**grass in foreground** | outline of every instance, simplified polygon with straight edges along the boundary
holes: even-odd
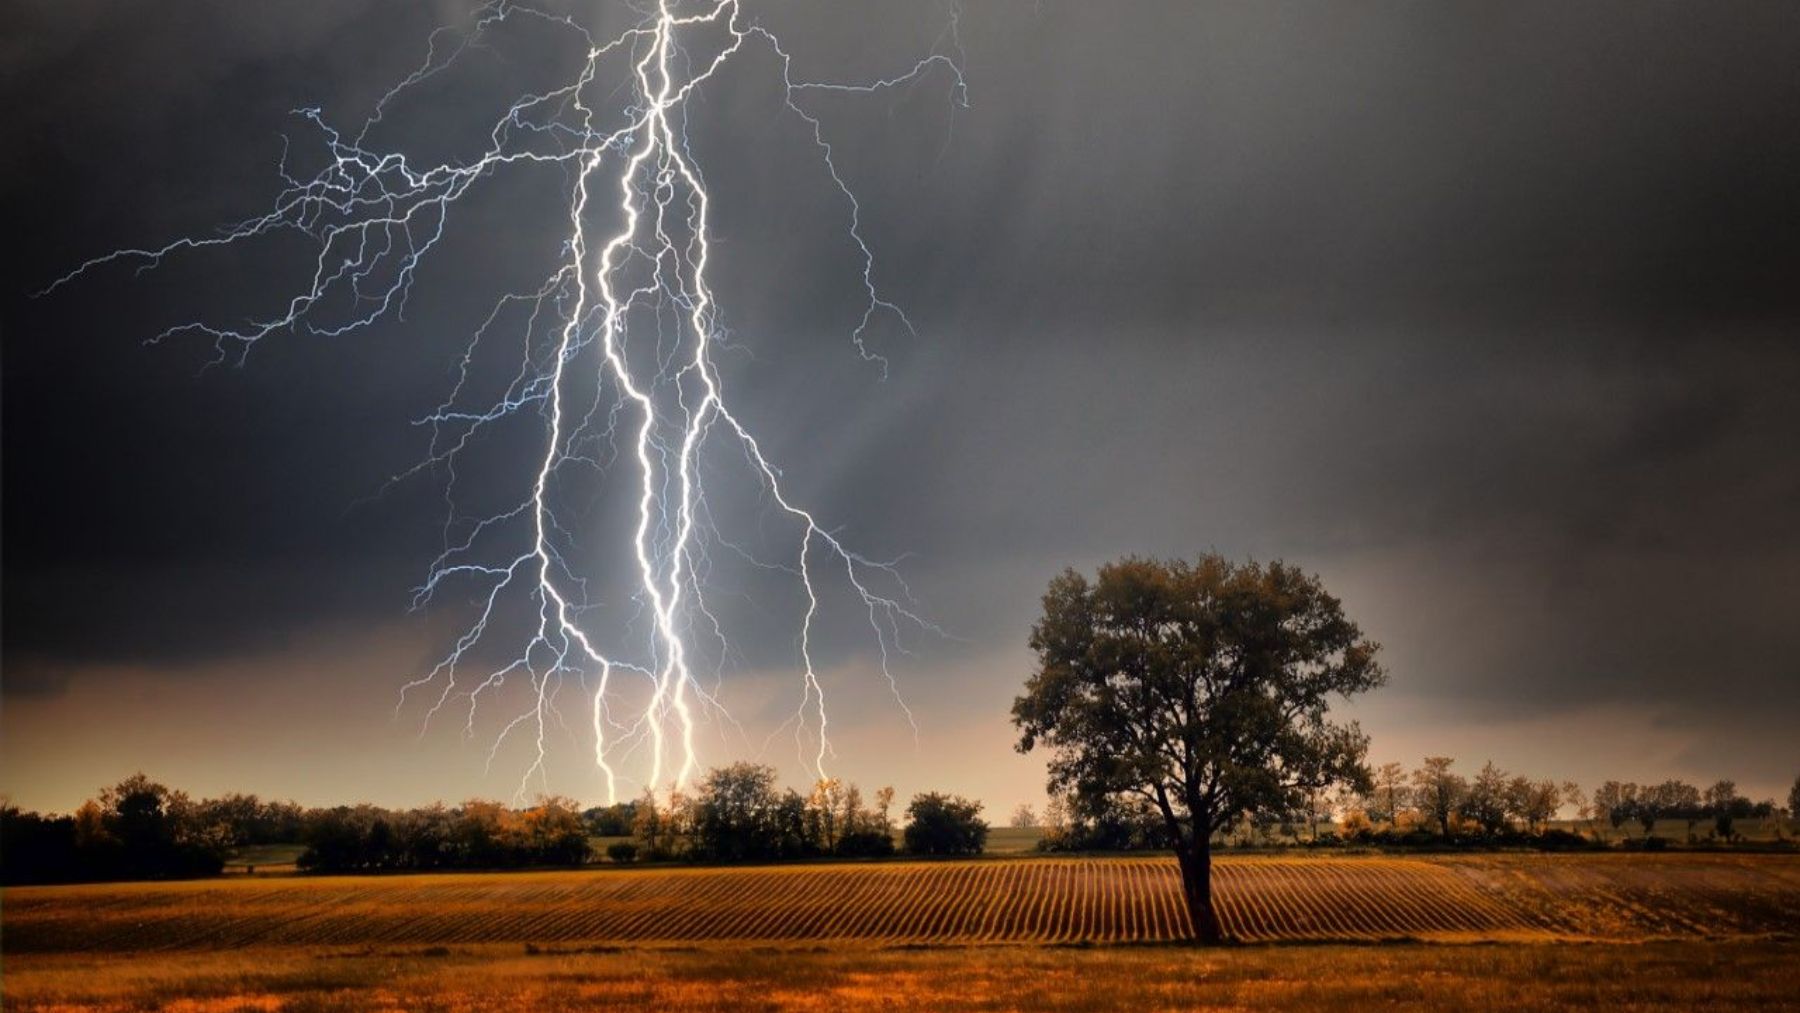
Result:
[[[518,947],[351,952],[301,948],[110,958],[91,954],[30,956],[5,960],[4,995],[7,1010],[68,1013],[157,1010],[204,1013],[247,1011],[437,1011],[469,1013],[615,1009],[686,1011],[817,1011],[851,1009],[1135,1011],[1271,1008],[1320,1010],[1506,1008],[1510,1013],[1575,1008],[1621,1011],[1673,1009],[1800,1009],[1800,943],[1683,943],[1631,945],[1301,946],[1198,950],[1180,947],[1074,948],[1002,947],[933,950],[789,951],[749,949],[526,952]]]

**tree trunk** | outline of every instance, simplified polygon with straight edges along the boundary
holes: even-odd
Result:
[[[1214,909],[1211,893],[1210,862],[1210,839],[1202,838],[1189,847],[1177,849],[1177,858],[1181,873],[1184,898],[1194,929],[1196,940],[1204,944],[1217,944],[1223,941],[1222,929]]]

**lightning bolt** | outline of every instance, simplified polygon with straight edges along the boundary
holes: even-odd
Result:
[[[688,139],[688,107],[729,62],[758,47],[775,61],[783,109],[800,123],[844,207],[847,237],[860,261],[864,306],[849,339],[861,357],[887,370],[866,339],[882,318],[915,332],[904,311],[881,292],[857,197],[840,170],[824,125],[806,99],[822,93],[870,94],[941,79],[955,107],[968,104],[953,8],[943,44],[890,76],[850,83],[799,79],[781,38],[746,15],[741,0],[659,1],[633,27],[602,42],[571,18],[503,1],[480,7],[468,31],[433,33],[425,60],[385,95],[353,137],[331,128],[318,108],[297,111],[321,136],[327,161],[314,175],[296,174],[282,158],[282,190],[267,213],[153,249],[125,249],[91,259],[44,289],[47,294],[104,265],[129,262],[150,271],[172,256],[289,232],[308,238],[317,248],[309,277],[267,318],[236,326],[195,320],[167,329],[150,341],[195,334],[212,339],[216,363],[242,359],[274,333],[345,334],[403,314],[421,263],[442,238],[453,207],[484,179],[522,165],[562,165],[567,188],[567,230],[556,269],[536,288],[503,295],[470,337],[449,396],[419,423],[430,430],[429,452],[394,483],[425,473],[444,474],[444,545],[412,597],[419,609],[454,585],[474,603],[473,615],[436,664],[402,686],[397,714],[414,692],[428,694],[423,727],[454,706],[472,735],[481,703],[521,675],[529,686],[525,705],[505,719],[488,752],[489,765],[513,735],[530,736],[534,752],[518,786],[546,785],[549,741],[563,722],[557,696],[574,680],[587,695],[594,760],[610,800],[618,800],[628,762],[647,769],[639,784],[677,788],[692,781],[698,762],[697,727],[710,716],[730,723],[716,690],[731,644],[706,595],[715,546],[792,578],[806,604],[797,618],[799,702],[790,721],[804,763],[822,779],[833,750],[816,649],[825,572],[839,574],[872,633],[881,675],[913,730],[918,731],[891,667],[904,628],[943,632],[919,614],[895,563],[862,556],[789,495],[769,454],[731,407],[715,355],[727,338],[709,280],[711,196]],[[494,123],[483,151],[471,160],[425,165],[369,142],[399,96],[436,77],[507,24],[529,21],[577,36],[586,56],[561,86],[520,96]],[[628,538],[636,616],[618,638],[598,633],[563,490],[571,472],[586,467],[613,487],[619,461],[630,467],[634,522]],[[793,531],[790,558],[770,562],[727,540],[713,525],[702,462],[712,445],[734,447],[758,493]],[[458,508],[458,462],[490,430],[520,416],[541,419],[542,440],[522,496],[503,510],[467,517]],[[482,350],[522,311],[522,352],[504,393],[490,401],[472,396]],[[497,663],[479,661],[519,599],[527,603],[514,648]],[[710,687],[697,670],[703,635],[719,656]],[[622,82],[608,93],[603,77],[622,71]]]

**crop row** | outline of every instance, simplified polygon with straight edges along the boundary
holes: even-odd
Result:
[[[1026,860],[718,869],[656,869],[311,879],[278,878],[7,890],[4,898],[5,944],[8,951],[186,949],[270,945],[433,945],[507,942],[668,944],[725,941],[909,944],[1128,942],[1179,939],[1189,932],[1175,865],[1168,859],[1032,859]],[[1779,858],[1742,862],[1589,856],[1501,856],[1475,859],[1225,859],[1214,867],[1218,910],[1228,934],[1246,941],[1519,938],[1641,938],[1660,935],[1792,933],[1800,906],[1800,862]]]

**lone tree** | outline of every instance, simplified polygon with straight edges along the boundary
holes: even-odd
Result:
[[[1360,693],[1382,683],[1376,650],[1317,580],[1282,562],[1238,565],[1210,553],[1193,563],[1129,558],[1104,566],[1093,582],[1070,569],[1051,582],[1029,642],[1039,662],[1012,711],[1022,753],[1042,743],[1052,751],[1048,786],[1053,796],[1072,791],[1094,809],[1112,798],[1141,800],[1159,814],[1179,860],[1187,908],[1200,941],[1222,939],[1209,883],[1211,838],[1241,816],[1295,811],[1310,793],[1340,783],[1367,790],[1366,738],[1356,726],[1327,721],[1328,696]]]

